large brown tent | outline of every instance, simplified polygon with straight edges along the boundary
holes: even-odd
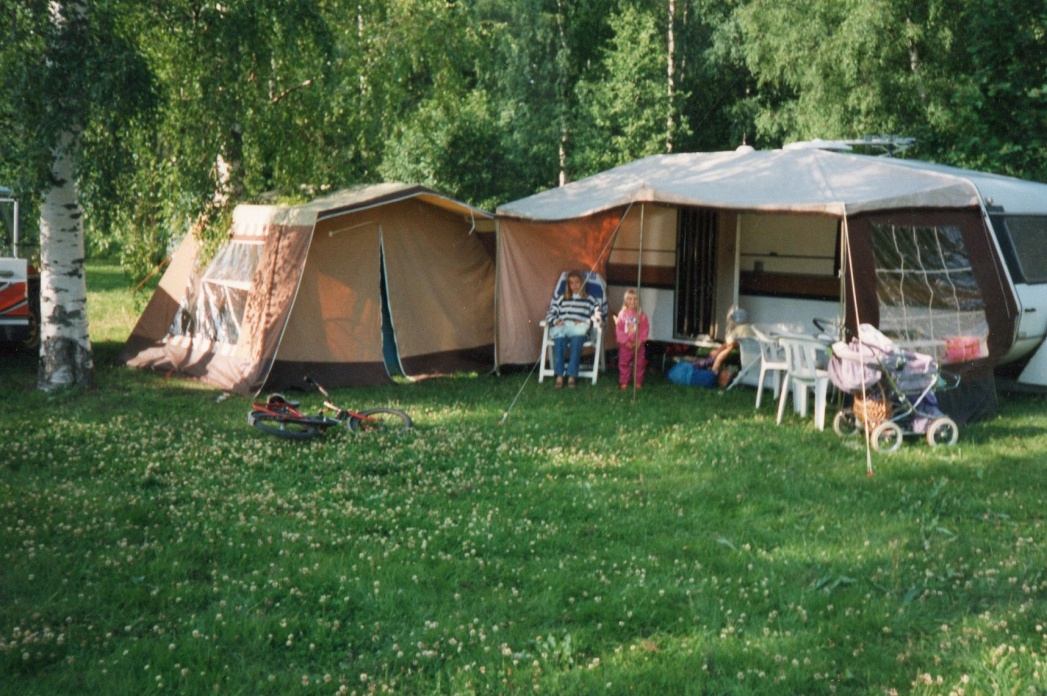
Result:
[[[276,388],[298,383],[307,372],[331,387],[387,382],[391,371],[415,377],[461,370],[490,369],[493,365],[493,314],[494,266],[490,244],[479,237],[493,228],[490,214],[416,185],[380,184],[348,189],[299,206],[240,205],[235,209],[229,238],[205,266],[201,261],[199,243],[189,234],[174,254],[169,267],[125,346],[123,358],[128,365],[181,373],[200,378],[223,389],[246,393],[268,386]]]

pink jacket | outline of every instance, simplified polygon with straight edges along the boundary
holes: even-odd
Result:
[[[622,345],[631,345],[635,339],[641,344],[649,338],[649,321],[646,314],[628,309],[624,309],[618,314],[615,326],[617,344]]]

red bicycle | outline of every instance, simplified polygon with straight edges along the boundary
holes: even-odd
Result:
[[[316,389],[324,398],[320,411],[314,415],[303,414],[299,409],[299,402],[290,400],[278,393],[269,395],[266,402],[254,402],[248,415],[248,423],[253,427],[267,434],[286,439],[307,440],[323,435],[330,427],[343,427],[352,431],[384,431],[395,432],[404,431],[413,427],[413,422],[406,412],[392,407],[379,407],[358,411],[341,407],[331,402],[329,393],[311,377],[305,376],[304,381]]]

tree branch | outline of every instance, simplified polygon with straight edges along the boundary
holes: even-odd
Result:
[[[311,78],[290,87],[270,99],[270,104],[276,104],[294,92],[298,90],[312,86],[314,80]]]

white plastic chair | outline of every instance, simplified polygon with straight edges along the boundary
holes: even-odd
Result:
[[[578,375],[580,379],[589,379],[595,386],[600,372],[606,369],[606,359],[603,346],[603,325],[607,315],[606,284],[603,278],[597,272],[588,272],[583,275],[584,286],[587,294],[599,300],[600,306],[599,316],[594,318],[593,324],[583,345],[583,353]],[[555,375],[553,367],[553,340],[550,336],[548,324],[544,319],[538,323],[543,329],[541,356],[538,375],[538,383],[543,382],[545,377],[551,377]],[[563,272],[560,277],[554,290],[553,299],[563,294],[566,289],[568,272]],[[588,349],[592,349],[592,360],[588,359],[586,353]]]
[[[754,326],[751,328],[759,347],[760,355],[759,371],[755,409],[760,407],[763,389],[769,377],[775,398],[779,397],[782,387],[782,375],[786,373],[789,367],[784,350],[779,343],[778,339],[767,334]]]
[[[814,417],[816,430],[824,430],[825,416],[829,378],[827,370],[821,367],[828,348],[822,341],[806,336],[779,336],[778,341],[785,353],[787,366],[779,398],[777,417],[777,423],[781,423],[788,394],[792,391],[794,408],[800,415],[805,417],[807,412],[807,391],[812,390],[814,394]]]
[[[750,373],[755,370],[758,371],[761,363],[761,355],[759,343],[754,337],[742,337],[737,340],[739,348],[740,369],[726,388],[725,391],[729,391],[737,385],[750,378]],[[744,383],[756,385],[756,382],[747,382]]]

